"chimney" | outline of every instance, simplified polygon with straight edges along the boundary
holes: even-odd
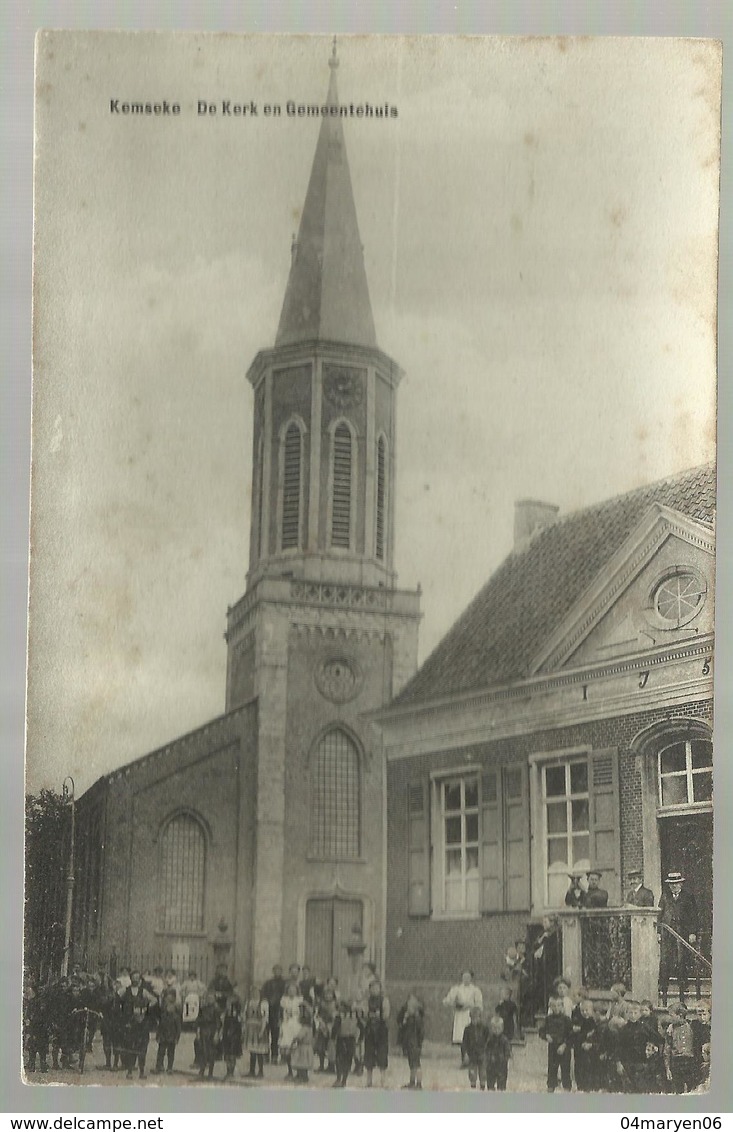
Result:
[[[526,549],[530,544],[535,535],[555,522],[559,511],[559,506],[545,502],[529,499],[515,501],[514,530],[514,552],[520,552]]]

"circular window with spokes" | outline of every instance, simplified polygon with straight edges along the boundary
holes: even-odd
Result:
[[[685,625],[694,619],[702,609],[707,595],[707,587],[704,579],[696,570],[686,567],[679,567],[665,574],[652,591],[652,603],[659,625],[669,629],[674,629]]]

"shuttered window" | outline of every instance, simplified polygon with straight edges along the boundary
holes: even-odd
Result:
[[[545,879],[540,889],[546,908],[563,907],[571,872],[586,873],[591,867],[603,872],[602,887],[609,892],[609,905],[617,904],[621,898],[618,769],[618,753],[616,748],[604,748],[579,756],[548,760],[539,766],[539,778],[542,831],[542,860],[537,862]]]
[[[442,906],[446,912],[479,912],[479,781],[477,776],[444,780],[440,786],[441,824],[443,859],[443,881]]]
[[[584,757],[572,761],[543,767],[543,799],[547,872],[546,904],[551,907],[562,905],[568,886],[568,872],[576,869],[584,873],[590,866],[589,792],[588,760]]]
[[[173,818],[164,828],[161,839],[160,870],[160,907],[159,928],[164,931],[181,934],[199,932],[204,929],[204,894],[206,845],[204,831],[199,821],[192,814],[180,814]]]
[[[526,765],[489,767],[485,769],[432,778],[432,783],[414,782],[408,785],[408,910],[410,915],[456,917],[529,909],[529,811]]]
[[[380,435],[377,446],[376,491],[375,538],[375,550],[377,559],[384,560],[385,554],[386,506],[386,439]]]
[[[313,856],[331,859],[343,859],[358,858],[360,849],[360,797],[359,756],[356,746],[344,731],[336,729],[327,733],[320,742],[312,760],[311,775],[311,827],[310,850]]]
[[[333,436],[332,496],[331,543],[336,548],[351,549],[352,493],[353,457],[351,432],[347,424],[342,422],[335,428]]]
[[[283,465],[282,516],[281,549],[299,548],[300,544],[302,453],[302,440],[301,431],[294,422],[288,426],[284,440]]]

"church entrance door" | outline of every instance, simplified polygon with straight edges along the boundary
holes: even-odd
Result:
[[[337,977],[340,990],[350,989],[354,974],[352,959],[347,949],[347,944],[362,936],[364,910],[362,901],[337,897],[323,898],[308,899],[306,908],[305,955],[304,962],[319,979],[332,975]]]

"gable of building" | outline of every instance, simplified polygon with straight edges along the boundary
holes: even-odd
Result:
[[[531,663],[531,675],[553,672],[564,667],[588,666],[711,638],[714,628],[714,535],[711,527],[661,505],[654,504],[551,635]]]
[[[654,508],[663,508],[711,532],[715,508],[715,468],[706,465],[567,515],[539,532],[524,549],[512,552],[487,582],[394,702],[393,707],[408,706],[525,679],[537,670],[538,660],[585,594],[598,583],[599,577]]]

